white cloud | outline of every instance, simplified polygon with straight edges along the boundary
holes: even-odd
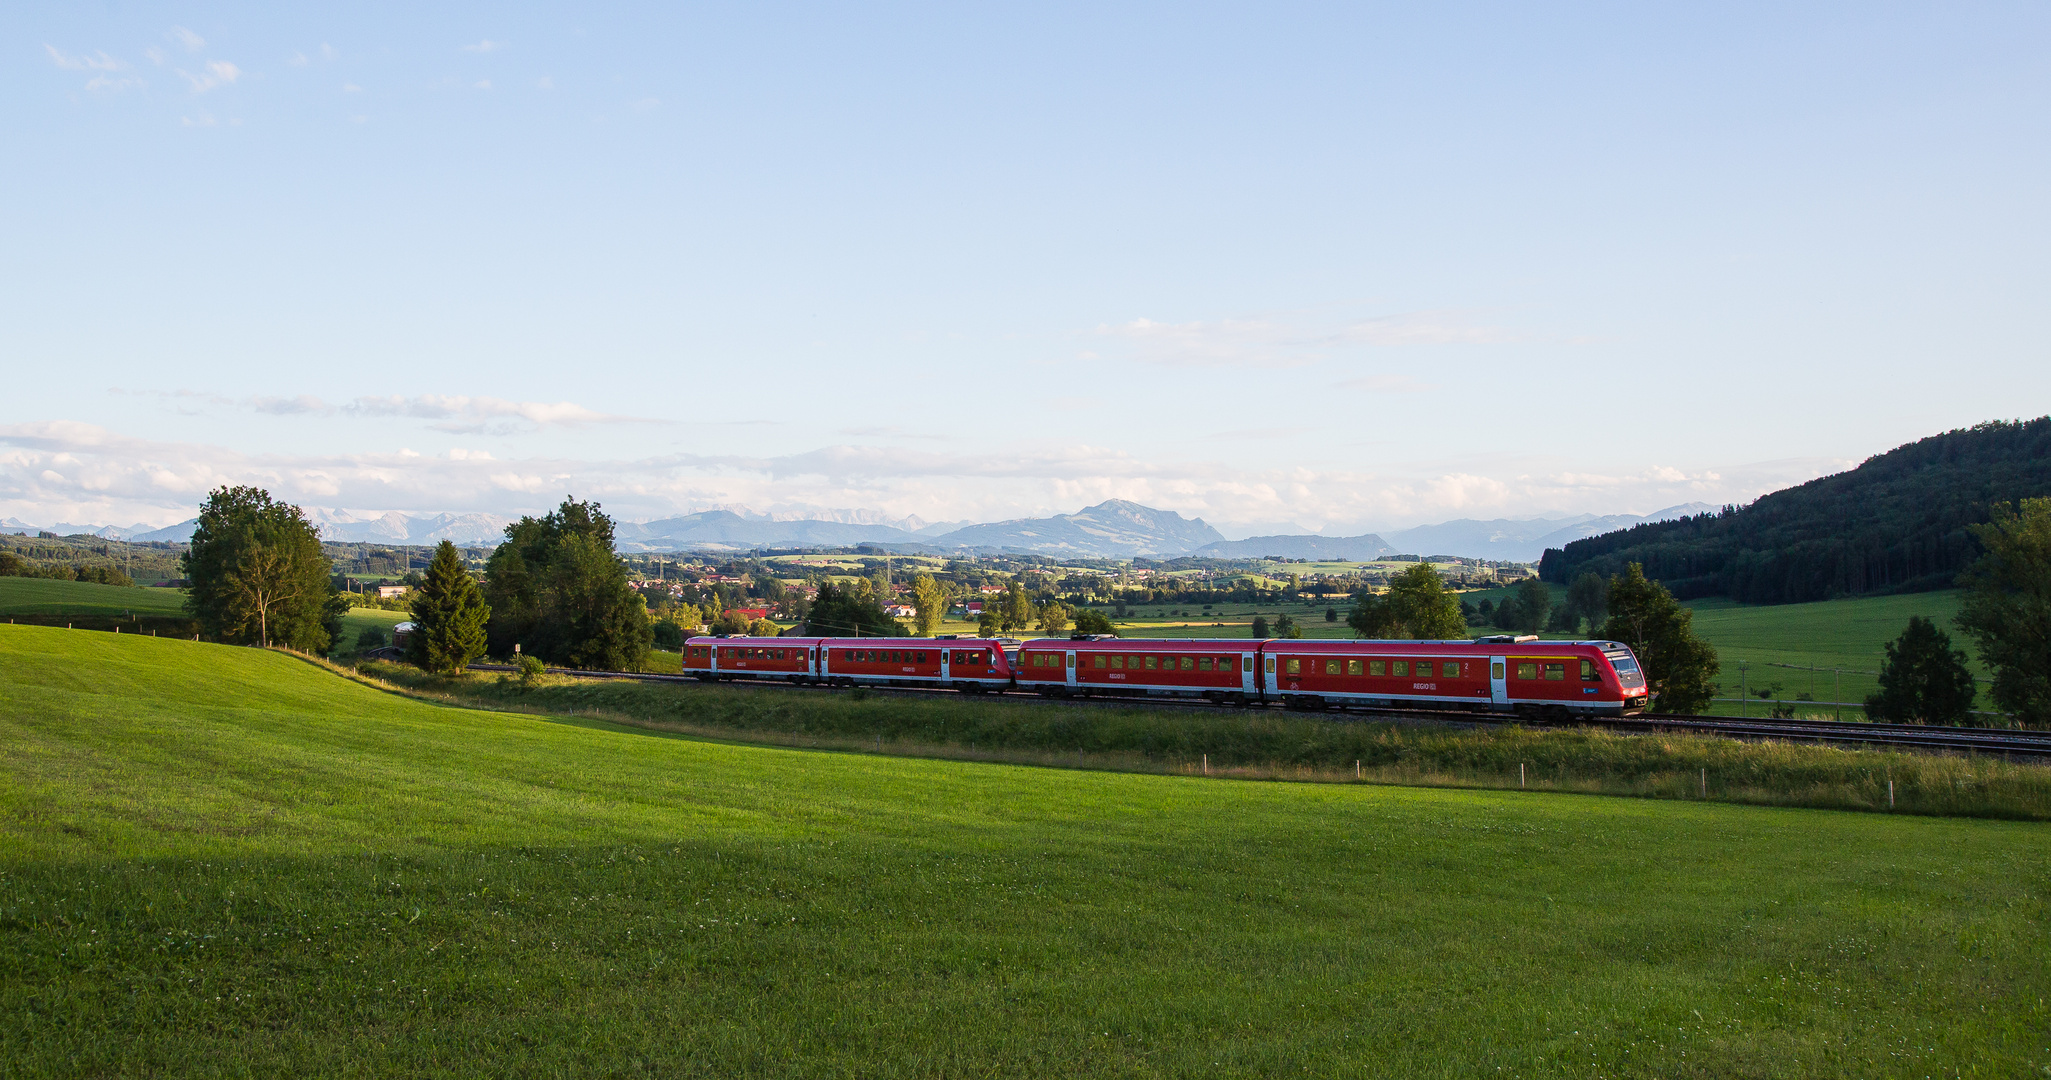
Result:
[[[361,92],[362,88],[356,84],[350,83],[344,83],[341,89],[344,93],[356,93]]]
[[[307,66],[310,62],[309,58],[302,52],[295,52],[287,61],[291,66],[303,67]]]
[[[192,31],[182,26],[175,26],[167,32],[167,36],[183,45],[189,51],[196,51],[202,48],[206,43],[204,39]]]
[[[1536,462],[1506,459],[1380,472],[1347,464],[1288,468],[1247,467],[1225,460],[1144,460],[1118,449],[1092,446],[1019,447],[953,454],[884,446],[831,446],[771,457],[690,453],[608,460],[526,457],[499,459],[467,447],[332,454],[249,454],[215,445],[147,441],[70,420],[0,425],[0,515],[31,521],[182,520],[216,485],[257,484],[290,501],[321,506],[516,514],[544,509],[567,494],[598,499],[617,515],[638,520],[720,505],[795,508],[863,507],[895,517],[991,521],[1073,510],[1108,498],[1122,498],[1207,519],[1216,525],[1297,520],[1351,532],[1468,517],[1517,517],[1558,512],[1645,513],[1684,501],[1735,502],[1857,464],[1850,460],[1814,459],[1705,467],[1665,464],[1625,470],[1532,467]],[[489,399],[381,399],[404,414],[470,415],[518,406]]]
[[[518,402],[492,397],[423,395],[415,396],[360,397],[341,407],[343,413],[372,417],[406,417],[441,421],[429,426],[440,431],[463,433],[507,429],[506,421],[524,422],[535,427],[569,427],[607,423],[653,423],[647,419],[599,413],[571,402]]]
[[[216,118],[202,111],[197,117],[185,116],[180,117],[182,126],[191,127],[208,127],[217,126]]]
[[[536,83],[537,88],[544,90],[552,90],[555,86],[552,76],[541,76]]]
[[[485,39],[473,44],[460,46],[463,51],[481,53],[490,53],[507,47],[508,42]]]
[[[85,70],[109,72],[124,70],[128,67],[126,63],[110,56],[101,50],[89,56],[71,56],[46,43],[43,47],[57,67],[67,70]]]
[[[238,67],[231,62],[214,60],[208,61],[200,73],[196,75],[179,68],[178,73],[190,82],[193,94],[201,94],[220,86],[234,83],[239,77],[241,73]]]
[[[490,90],[492,86],[490,79],[478,80],[473,84],[473,88],[483,90]]]

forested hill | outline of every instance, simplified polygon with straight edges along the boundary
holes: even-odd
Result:
[[[1683,599],[1718,595],[1753,603],[1802,602],[1863,593],[1920,591],[1947,588],[1979,551],[1966,527],[1989,520],[1991,504],[2051,494],[2051,416],[2025,422],[1992,422],[1927,438],[1870,459],[1855,469],[1763,496],[1748,506],[1642,525],[1581,540],[1545,552],[1540,565],[1543,579],[1564,584],[1587,570],[1609,576],[1633,561]]]

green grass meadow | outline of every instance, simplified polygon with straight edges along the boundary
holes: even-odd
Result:
[[[184,591],[177,589],[104,585],[95,583],[24,577],[0,577],[0,615],[19,614],[61,615],[65,614],[106,616],[127,614],[173,616],[183,616]]]
[[[566,718],[461,708],[393,693],[281,653],[107,634],[0,625],[0,1076],[690,1076],[1226,1075],[1786,1077],[2036,1076],[2051,1067],[2049,825],[1535,793],[1202,779],[746,745]]]

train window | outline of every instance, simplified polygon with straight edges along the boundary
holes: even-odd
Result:
[[[1544,675],[1547,680],[1564,680],[1566,667],[1565,662],[1549,662],[1544,665]]]
[[[1443,677],[1450,678],[1456,677],[1460,674],[1461,664],[1456,661],[1445,661],[1442,665],[1441,672]]]
[[[1271,656],[1266,658],[1265,667],[1265,673],[1273,673],[1275,669],[1275,658]]]
[[[1142,666],[1142,658],[1138,656],[1127,656],[1128,667],[1133,670],[1139,670]]]
[[[1092,667],[1096,669],[1105,669],[1107,666],[1107,657],[1099,653],[1092,658]]]
[[[1208,672],[1213,670],[1213,660],[1209,657],[1203,657],[1198,659],[1197,664],[1197,670],[1204,672]]]
[[[1491,663],[1491,680],[1501,680],[1504,675],[1504,665],[1499,661]]]
[[[1371,660],[1368,665],[1369,669],[1369,674],[1373,676],[1385,676],[1387,673],[1387,662],[1383,660]]]
[[[1158,658],[1152,655],[1145,657],[1145,669],[1150,671],[1158,669]]]
[[[1515,677],[1519,679],[1535,679],[1539,678],[1537,662],[1528,661],[1518,661],[1515,666]]]
[[[1327,659],[1325,662],[1325,674],[1330,675],[1336,675],[1340,673],[1341,669],[1341,661],[1337,659]]]
[[[1299,674],[1301,669],[1301,660],[1298,658],[1289,658],[1286,663],[1286,673],[1291,674]]]
[[[1123,670],[1125,666],[1124,662],[1125,658],[1121,655],[1115,655],[1110,657],[1110,668],[1117,670]]]
[[[1179,658],[1178,666],[1181,671],[1190,671],[1194,669],[1195,663],[1194,658],[1186,656]]]
[[[1233,667],[1233,659],[1230,656],[1218,658],[1218,669],[1222,671],[1230,671]],[[1251,657],[1246,658],[1247,669],[1251,671]]]
[[[844,650],[844,660],[850,662],[855,661],[855,652],[852,650]]]
[[[927,662],[928,658],[926,652],[922,651],[916,654],[917,663],[923,664]]]
[[[1581,680],[1585,682],[1599,682],[1599,677],[1596,673],[1595,667],[1592,661],[1584,658],[1580,662],[1580,670]]]
[[[1429,677],[1433,675],[1433,669],[1434,665],[1432,661],[1417,661],[1415,674],[1419,677]]]
[[[1067,653],[1066,666],[1072,668],[1076,666],[1076,655]]]
[[[1396,676],[1408,676],[1409,672],[1409,662],[1405,661],[1392,661],[1392,674]]]
[[[1346,663],[1346,672],[1348,675],[1357,676],[1362,674],[1362,661],[1355,659],[1349,659]]]

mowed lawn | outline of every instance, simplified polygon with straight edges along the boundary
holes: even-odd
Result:
[[[2043,825],[1518,793],[1144,776],[743,746],[433,705],[373,689],[280,653],[136,637],[0,625],[0,1075],[703,1075],[2030,1076],[2051,1065],[2051,829]]]

